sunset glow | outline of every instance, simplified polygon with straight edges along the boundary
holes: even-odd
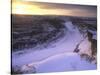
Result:
[[[29,3],[21,2],[14,2],[12,5],[12,13],[15,14],[24,14],[28,15],[26,14],[31,15],[49,15],[47,14],[51,15],[49,14],[53,15],[55,14],[58,15],[64,15],[62,13],[66,13],[65,12],[65,10],[61,9],[52,9],[46,10],[48,9],[42,9],[37,5],[33,5]],[[59,11],[58,10],[63,12],[61,13],[61,12],[57,12]],[[67,14],[68,12],[69,11],[66,12]]]
[[[79,16],[88,17],[86,16],[91,17],[96,17],[97,13],[96,15],[96,6],[86,6],[78,5],[64,4],[50,3],[36,2],[32,1],[18,0],[12,0],[12,14],[17,14],[32,15],[60,15],[75,16]]]
[[[41,11],[41,9],[40,8],[34,5],[27,4],[23,3],[15,2],[17,3],[13,3],[12,8],[12,13],[15,14],[39,14],[37,13]]]

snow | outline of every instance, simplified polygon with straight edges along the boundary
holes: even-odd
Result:
[[[77,27],[74,26],[71,21],[67,21],[66,23],[65,21],[65,25],[67,29],[66,32],[65,36],[63,38],[56,42],[51,44],[49,47],[41,49],[42,50],[31,48],[33,49],[28,50],[28,52],[24,50],[22,54],[18,55],[20,54],[17,52],[13,52],[12,55],[12,66],[21,66],[22,68],[22,70],[31,70],[26,68],[29,68],[25,65],[27,64],[31,66],[31,68],[35,67],[36,68],[36,72],[52,72],[67,71],[84,70],[92,69],[96,69],[96,65],[94,64],[92,64],[86,61],[87,60],[82,60],[79,54],[77,53],[73,53],[74,50],[76,46],[80,41],[84,40],[81,44],[79,47],[80,51],[80,53],[83,53],[85,50],[85,53],[90,54],[90,49],[89,49],[91,44],[90,43],[87,39],[87,38],[84,39],[84,38],[81,34],[77,28]]]
[[[72,22],[68,21],[70,22],[65,22],[65,24],[66,28],[70,31],[74,30],[74,26],[73,26]]]
[[[22,68],[22,71],[30,71],[32,72],[35,71],[38,73],[42,73],[45,72],[43,73],[48,72],[57,72],[68,71],[72,71],[87,70],[92,70],[96,69],[96,65],[88,62],[80,57],[80,55],[76,53],[61,53],[63,54],[58,54],[50,57],[44,60],[37,62],[33,62],[35,63],[28,64],[28,66],[24,65]],[[30,70],[34,70],[32,71]]]
[[[86,54],[91,56],[91,42],[88,41],[88,38],[85,38],[83,42],[81,43],[79,47],[80,51],[79,53],[82,54]]]
[[[80,57],[81,56],[75,53],[64,53],[62,54],[56,55],[49,58],[45,60],[41,61],[37,64],[35,65],[34,63],[35,68],[36,66],[36,71],[39,72],[55,72],[68,71],[83,70],[96,69],[96,66],[94,64],[90,64],[90,63],[86,61],[81,59]]]

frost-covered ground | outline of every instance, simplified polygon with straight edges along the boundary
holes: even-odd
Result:
[[[87,60],[87,58],[81,56],[81,54],[85,54],[91,57],[91,42],[88,40],[87,33],[84,33],[84,37],[83,35],[79,30],[77,26],[72,24],[72,22],[71,21],[67,21],[63,24],[66,26],[67,30],[64,30],[65,34],[64,37],[60,38],[58,41],[50,43],[50,45],[46,48],[38,49],[40,48],[31,48],[27,50],[28,49],[20,50],[22,51],[12,52],[12,66],[14,70],[15,68],[15,71],[22,71],[18,73],[39,73],[50,72],[54,72],[71,71],[88,70],[92,70],[96,69],[96,65],[95,63],[91,63],[91,62]],[[77,49],[79,49],[78,53],[73,51],[75,50],[78,44],[79,44],[79,45]],[[92,31],[91,32],[95,34],[96,32]],[[96,37],[94,34],[93,38],[97,38]]]

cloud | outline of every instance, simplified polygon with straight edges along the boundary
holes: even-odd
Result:
[[[97,15],[97,6],[87,5],[83,5],[69,4],[53,3],[41,2],[28,1],[22,0],[18,0],[19,1],[17,2],[22,2],[23,4],[32,5],[34,9],[35,6],[39,8],[40,10],[41,8],[41,12],[38,13],[40,13],[44,12],[44,14],[51,14],[49,13],[53,14],[54,12],[54,14],[67,15],[65,14],[76,16],[81,15],[81,16],[85,15],[83,16],[96,17]],[[17,1],[17,0],[13,0],[13,1]]]
[[[85,14],[83,15],[88,14],[89,16],[89,13],[92,17],[92,15],[95,16],[97,15],[97,6],[87,5],[79,5],[71,4],[67,4],[53,3],[48,3],[40,2],[36,2],[32,4],[39,6],[39,8],[49,10],[59,10],[72,11],[74,13],[79,14],[77,13],[81,14]]]

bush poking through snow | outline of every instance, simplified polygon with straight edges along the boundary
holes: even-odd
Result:
[[[17,66],[13,67],[11,71],[11,74],[25,74],[36,73],[36,68],[33,66],[31,66],[25,65],[21,67]]]

